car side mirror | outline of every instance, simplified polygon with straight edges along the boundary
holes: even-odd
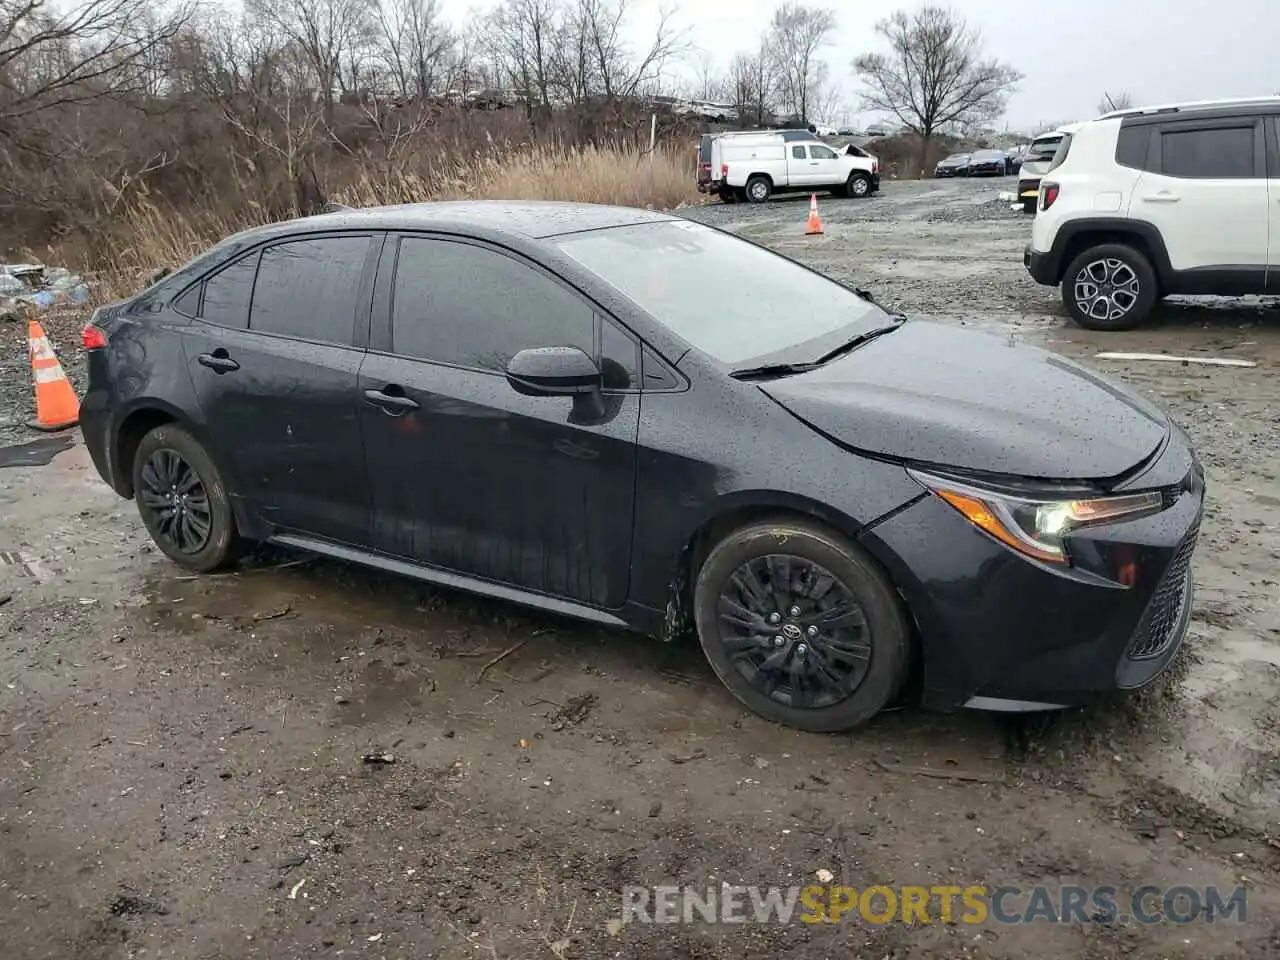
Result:
[[[594,360],[579,348],[570,346],[554,346],[521,350],[512,357],[506,368],[507,381],[516,392],[528,396],[573,396],[596,393],[602,388],[602,374]]]

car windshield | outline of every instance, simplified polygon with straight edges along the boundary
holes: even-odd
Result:
[[[846,339],[878,328],[889,319],[886,313],[851,289],[772,252],[706,226],[688,221],[663,221],[566,235],[555,241],[564,252],[619,291],[691,345],[724,364],[738,365],[746,360],[787,353],[786,359],[810,360],[825,350],[811,346],[840,331]]]
[[[969,156],[966,154],[953,154],[945,158],[943,162],[960,162],[966,160]]]

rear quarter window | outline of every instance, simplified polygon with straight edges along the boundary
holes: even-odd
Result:
[[[1151,139],[1151,127],[1147,125],[1130,125],[1121,127],[1117,140],[1115,158],[1116,164],[1136,169],[1147,169],[1148,150]]]

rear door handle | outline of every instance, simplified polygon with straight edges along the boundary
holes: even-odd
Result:
[[[419,403],[404,395],[402,388],[394,385],[389,385],[383,389],[365,389],[364,394],[367,401],[372,404],[380,407],[386,412],[393,415],[419,409]]]
[[[235,371],[240,368],[239,363],[232,359],[224,348],[217,348],[211,353],[200,354],[197,358],[197,362],[219,374]]]
[[[1155,194],[1144,195],[1142,199],[1148,202],[1177,202],[1181,199],[1179,195],[1167,191],[1163,191]]]

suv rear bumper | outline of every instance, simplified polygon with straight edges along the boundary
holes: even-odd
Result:
[[[1023,260],[1024,266],[1035,281],[1040,284],[1050,286],[1055,286],[1059,283],[1060,271],[1060,252],[1051,251],[1046,253],[1033,250],[1029,243],[1024,249]]]

